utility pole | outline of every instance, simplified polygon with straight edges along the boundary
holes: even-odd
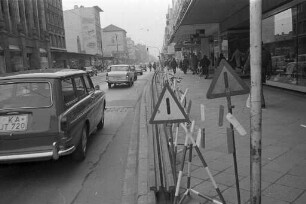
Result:
[[[251,76],[251,88],[250,97],[251,101],[250,118],[251,133],[250,131],[251,141],[250,139],[251,145],[250,154],[251,164],[250,191],[250,196],[251,204],[261,204],[261,158],[262,148],[261,144],[262,134],[262,119],[261,100],[262,84],[261,80],[262,54],[261,56],[262,50],[262,0],[250,0],[250,54]]]
[[[118,38],[117,33],[115,33],[116,43],[116,49],[117,47],[116,51],[117,49],[116,54],[116,64],[120,63],[119,62],[119,58],[118,45]]]

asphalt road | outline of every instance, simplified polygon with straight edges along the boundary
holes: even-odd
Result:
[[[140,99],[143,89],[148,81],[149,73],[147,72],[143,76],[139,76],[133,87],[123,86],[117,86],[109,90],[105,81],[105,73],[100,73],[96,76],[92,78],[95,85],[99,84],[101,89],[106,91],[107,97],[107,108],[105,118],[105,125],[104,129],[93,134],[89,139],[87,158],[82,163],[78,163],[72,160],[69,156],[63,157],[56,161],[47,161],[5,165],[0,165],[0,204],[85,204],[113,204],[121,203],[121,198],[124,184],[125,172],[130,141],[130,134],[132,129],[136,104]]]

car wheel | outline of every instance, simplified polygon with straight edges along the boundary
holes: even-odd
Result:
[[[108,83],[108,88],[111,88],[111,83]]]
[[[98,123],[97,128],[99,130],[103,129],[104,126],[104,114],[106,114],[104,113],[104,110],[102,111],[102,116],[100,122]],[[103,108],[104,109],[104,108]]]
[[[142,75],[143,75],[143,73],[139,74]]]
[[[88,126],[84,125],[81,132],[81,136],[77,146],[75,150],[72,155],[74,160],[79,161],[81,161],[85,159],[87,150],[87,140],[88,136],[87,131],[87,127]]]

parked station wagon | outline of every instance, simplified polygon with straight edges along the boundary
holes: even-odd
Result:
[[[19,162],[31,160],[43,160],[52,159],[56,160],[60,157],[65,155],[72,154],[73,158],[77,160],[82,160],[85,158],[87,149],[87,139],[90,134],[97,129],[101,129],[104,125],[105,93],[100,90],[99,86],[94,87],[90,77],[86,71],[70,69],[48,69],[44,70],[33,70],[0,75],[0,163]]]
[[[132,86],[134,82],[134,79],[135,75],[130,65],[112,65],[108,67],[106,75],[106,80],[108,84],[108,87],[111,88],[111,85],[114,84],[114,85],[121,84],[127,84],[130,86]]]

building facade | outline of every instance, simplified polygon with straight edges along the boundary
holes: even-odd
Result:
[[[103,29],[103,52],[104,56],[113,57],[117,60],[117,63],[123,63],[127,62],[128,58],[127,38],[126,35],[127,32],[123,29],[111,24]]]
[[[134,64],[136,61],[136,50],[135,43],[132,39],[128,37],[127,39],[127,43],[128,59],[128,63],[130,64]]]
[[[193,42],[190,47],[182,45],[183,49],[190,50],[197,50],[203,53],[208,53],[214,65],[217,60],[221,52],[234,68],[243,68],[247,58],[250,44],[249,27],[249,2],[242,0],[233,0],[210,3],[206,1],[196,0],[176,0],[173,5],[179,5],[180,8],[175,11],[178,13],[170,28],[173,28],[167,43],[175,43],[181,45],[185,42]],[[306,92],[306,51],[305,46],[306,40],[305,36],[306,28],[306,0],[270,0],[262,2],[262,39],[264,47],[269,50],[272,57],[271,77],[268,78],[267,84],[288,89]],[[239,62],[231,56],[238,50],[242,53]],[[204,30],[204,35],[200,37],[198,30]]]
[[[13,72],[32,69],[48,68],[52,68],[52,50],[60,49],[64,51],[65,47],[64,40],[65,36],[63,23],[62,6],[62,1],[60,0],[9,0],[1,0],[0,3],[0,73]]]
[[[64,13],[65,28],[66,36],[66,47],[68,52],[81,53],[95,55],[102,55],[102,41],[100,19],[100,13],[102,10],[97,6],[92,7],[76,6],[71,10],[65,10]]]

